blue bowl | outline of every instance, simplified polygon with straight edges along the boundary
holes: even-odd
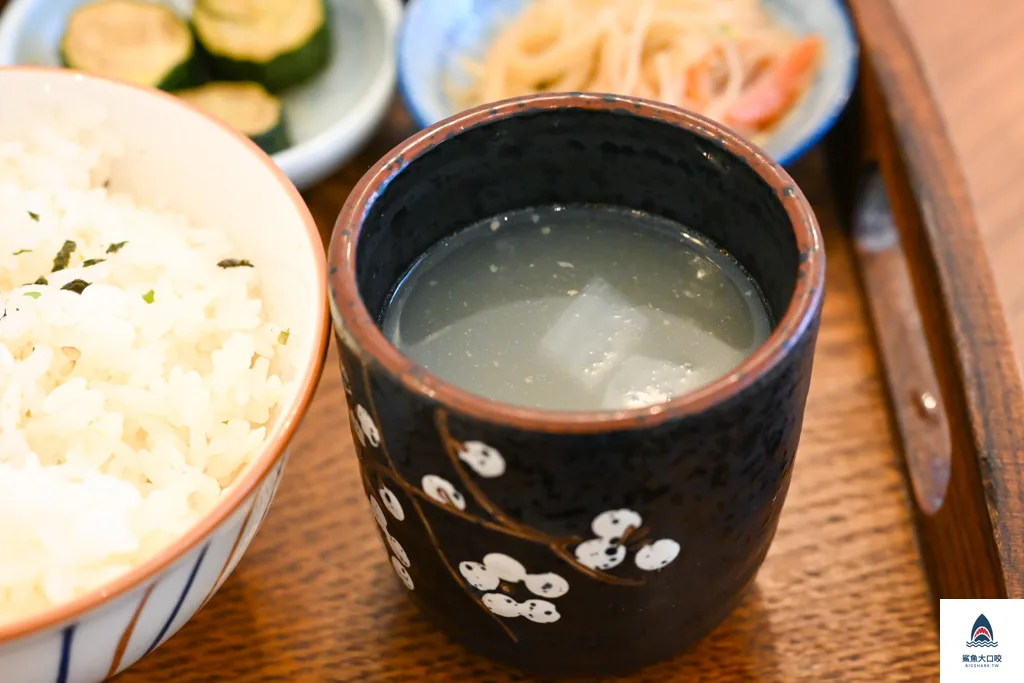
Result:
[[[458,82],[461,57],[480,57],[499,28],[532,0],[409,0],[398,40],[398,73],[400,90],[406,105],[416,123],[423,128],[456,113],[457,108],[447,97],[443,85],[449,78]],[[831,129],[850,98],[858,74],[859,47],[852,21],[843,0],[765,0],[766,6],[782,24],[799,34],[818,33],[827,43],[826,60],[818,77],[808,93],[774,130],[761,146],[782,165],[789,165],[811,148]]]

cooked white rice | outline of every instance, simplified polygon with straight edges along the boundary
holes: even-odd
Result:
[[[221,260],[244,258],[216,226],[200,225],[172,212],[152,210],[104,187],[117,145],[94,128],[39,126],[0,141],[0,369],[0,622],[65,601],[118,575],[174,539],[213,506],[263,446],[267,423],[284,393],[273,358],[289,333],[264,320],[258,293],[259,266],[222,268]],[[69,239],[75,246],[66,268],[53,273],[55,258]],[[79,293],[61,288],[77,279],[90,284]],[[86,259],[106,259],[85,267]],[[31,284],[45,276],[47,285]]]

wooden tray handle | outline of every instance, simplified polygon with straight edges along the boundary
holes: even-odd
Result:
[[[914,330],[892,316],[899,314],[899,297],[871,303],[916,508],[919,541],[934,598],[1024,598],[1024,388],[984,244],[973,213],[967,187],[941,116],[900,18],[888,0],[850,0],[865,50],[857,103],[830,141],[837,181],[848,190],[874,163],[881,172],[920,317],[921,347],[915,347]],[[924,407],[945,412],[938,418],[949,432],[929,436],[902,417],[906,415],[908,376],[916,383],[937,382],[938,395]],[[868,300],[886,291],[872,277],[875,267],[863,257],[863,239],[856,239]],[[908,340],[903,346],[893,344],[894,330],[903,330]],[[869,184],[859,202],[874,201]]]

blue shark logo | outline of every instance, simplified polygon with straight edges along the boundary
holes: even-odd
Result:
[[[988,620],[982,613],[974,623],[971,632],[971,639],[965,644],[969,647],[994,647],[998,646],[998,642],[994,638],[994,631]]]

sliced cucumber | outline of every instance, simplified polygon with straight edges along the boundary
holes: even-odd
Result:
[[[192,19],[197,38],[209,56],[214,75],[220,79],[259,82],[273,93],[309,81],[325,68],[331,58],[331,40],[326,3],[322,0],[197,0]]]
[[[280,152],[290,146],[282,105],[279,99],[270,93],[261,84],[250,82],[213,82],[193,89],[181,91],[176,94],[208,114],[221,120],[247,136],[269,154]]]
[[[65,66],[103,76],[167,90],[174,90],[194,85],[197,74],[196,45],[188,24],[167,7],[142,0],[101,0],[80,7],[71,14],[61,45],[61,56]]]
[[[293,9],[293,3],[280,0],[196,0],[195,4],[203,10],[220,18],[239,23],[256,23],[261,20],[279,22]]]

